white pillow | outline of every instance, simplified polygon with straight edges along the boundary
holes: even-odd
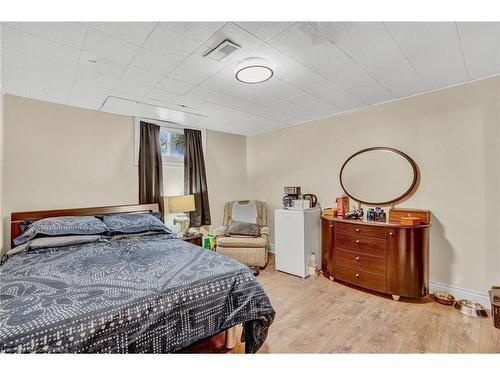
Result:
[[[257,209],[255,201],[250,201],[246,202],[237,202],[233,203],[232,210],[231,219],[234,221],[249,223],[257,224]]]

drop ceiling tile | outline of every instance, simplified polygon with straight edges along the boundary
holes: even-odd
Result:
[[[81,49],[83,44],[87,28],[83,25],[75,22],[20,22],[19,26],[21,30],[39,37],[43,38],[75,48]]]
[[[127,81],[145,86],[151,87],[155,85],[161,81],[162,75],[129,65],[120,78]]]
[[[341,109],[335,105],[314,96],[301,89],[288,84],[278,79],[269,82],[268,86],[261,89],[266,91],[270,94],[287,101],[294,103],[299,106],[307,108],[317,113],[322,116],[330,115],[341,111]],[[256,89],[260,89],[257,86]]]
[[[168,92],[180,95],[183,95],[193,88],[195,87],[195,86],[189,83],[176,79],[170,77],[166,77],[156,86],[159,88]]]
[[[312,24],[315,27],[373,77],[383,84],[397,97],[409,96],[426,90],[424,83],[410,63],[403,54],[382,23],[378,22],[317,22]]]
[[[286,82],[286,83],[309,93],[319,99],[324,100],[335,105],[343,110],[348,110],[368,105],[367,103],[347,92],[335,84],[325,79],[311,70],[306,70],[301,75],[294,79]]]
[[[109,94],[109,90],[97,87],[91,85],[83,84],[75,82],[70,93],[67,104],[90,109],[98,110],[104,102]]]
[[[195,92],[196,88],[194,90],[185,95],[179,96],[170,103],[170,104],[174,105],[183,106],[187,107],[187,109],[198,111],[208,111],[209,108],[211,108],[211,105],[202,100],[199,95]]]
[[[19,22],[0,22],[4,25],[11,28],[18,30],[19,28]]]
[[[88,26],[120,39],[136,44],[141,45],[153,30],[156,24],[155,22],[91,22]]]
[[[227,23],[223,28],[218,31],[208,40],[195,51],[184,61],[169,74],[171,77],[197,85],[234,62],[252,56],[253,51],[259,46],[263,44],[262,41],[233,23]],[[220,61],[218,61],[203,56],[207,53],[226,39],[242,47]]]
[[[259,105],[263,109],[288,115],[299,120],[304,120],[313,117],[318,117],[320,114],[312,110],[299,104],[288,101],[269,94],[268,86],[272,84],[273,80],[256,85],[252,85],[244,84],[234,79],[233,73],[234,69],[232,64],[221,72],[204,82],[201,87],[227,94],[239,99],[247,101],[253,105]]]
[[[25,54],[44,58],[58,63],[76,66],[78,62],[81,50],[58,43],[34,36],[23,32],[22,37],[23,45]]]
[[[25,97],[30,97],[29,87],[29,83],[27,73],[22,69],[18,69],[11,66],[2,66],[1,79],[2,89],[8,94],[10,94]]]
[[[1,51],[1,55],[2,69],[6,67],[9,67],[17,69],[24,70],[25,63],[25,59],[23,54],[20,52],[18,52],[6,49],[2,49]]]
[[[170,72],[169,76],[189,83],[196,86],[221,70],[224,66],[222,63],[197,55],[192,55]]]
[[[199,124],[221,131],[240,134],[254,134],[263,131],[283,127],[282,123],[277,122],[253,115],[251,113],[239,111],[225,106],[220,106],[213,104],[208,113],[208,119],[201,120]]]
[[[434,89],[441,88],[461,82],[466,82],[468,79],[455,23],[451,22],[389,22],[384,24],[392,35],[402,50],[406,57],[410,60],[417,70],[429,89]]]
[[[208,39],[218,30],[224,26],[224,22],[160,22],[160,26],[163,27],[180,35],[184,38],[186,38],[198,44],[200,44]]]
[[[299,62],[291,58],[274,47],[266,43],[259,46],[251,52],[252,55],[260,57],[269,61],[272,65],[274,69],[274,74],[273,79],[278,78],[284,80],[291,80],[299,77],[304,71],[309,69]]]
[[[279,122],[283,124],[292,124],[297,123],[300,119],[296,117],[255,103],[248,100],[244,100],[221,92],[199,88],[204,91],[203,100],[209,103],[213,103],[221,106],[242,112],[248,113],[254,116],[260,117],[269,120]]]
[[[172,31],[168,30],[163,27],[156,27],[143,44],[143,47],[157,53],[171,58],[177,60],[182,60],[195,50],[198,46],[198,44]]]
[[[120,77],[126,68],[127,64],[120,63],[115,61],[104,58],[100,56],[82,51],[80,59],[77,67],[96,73],[116,78]]]
[[[312,49],[325,43],[326,38],[308,23],[298,22],[268,42],[268,43],[278,49],[290,57],[294,58],[298,56],[306,53]]]
[[[247,96],[247,100],[258,105],[286,115],[294,118],[298,121],[303,121],[320,116],[320,113],[314,111],[306,107],[301,104],[297,104],[277,97],[272,95],[261,93],[253,89],[253,95]]]
[[[311,50],[306,54],[298,57],[298,60],[318,73],[335,83],[346,91],[358,97],[364,101],[370,104],[394,99],[394,96],[384,87],[372,77],[368,74],[331,42],[328,41],[323,44]]]
[[[153,88],[152,90],[147,93],[144,97],[145,101],[146,101],[151,104],[168,104],[180,98],[181,96],[156,88]]]
[[[150,87],[147,87],[126,81],[122,80],[118,80],[113,88],[113,91],[130,95],[133,95],[134,98],[142,98],[150,89]]]
[[[76,68],[70,65],[61,64],[42,58],[34,56],[28,55],[26,58],[26,69],[29,74],[33,73],[39,75],[48,76],[70,81],[74,78]]]
[[[141,48],[130,64],[137,67],[143,69],[160,74],[165,75],[167,74],[178,65],[180,61],[164,56],[143,48]]]
[[[109,96],[106,100],[103,105],[100,109],[101,112],[105,112],[109,113],[122,115],[127,116],[135,116],[137,112],[137,108],[138,106],[136,102],[132,100],[125,100],[119,97]]]
[[[144,102],[144,98],[133,94],[129,94],[122,91],[117,91],[113,89],[109,91],[109,97],[124,99],[134,102]]]
[[[460,36],[466,64],[470,79],[477,79],[491,75],[500,73],[500,23],[496,22],[461,22],[457,24]]]
[[[58,103],[66,103],[68,97],[72,86],[72,82],[68,80],[64,80],[52,77],[29,73],[30,90],[31,96],[36,99]]]
[[[289,27],[293,25],[293,22],[237,22],[237,24],[252,34],[263,40],[267,42],[285,30]]]
[[[16,51],[23,51],[23,46],[20,32],[13,28],[9,27],[2,23],[1,28],[1,49],[8,49]]]
[[[114,61],[121,63],[128,64],[134,56],[138,50],[139,46],[108,35],[90,28],[89,27],[83,49],[86,52]]]
[[[95,109],[108,95],[129,99],[133,110],[130,114],[157,113],[150,108],[158,108],[158,117],[170,106],[185,105],[182,109],[208,115],[197,124],[213,129],[243,134],[254,134],[333,114],[343,110],[363,107],[374,101],[384,100],[383,85],[397,96],[417,90],[414,78],[408,70],[409,60],[424,80],[434,75],[442,81],[432,81],[436,85],[456,79],[457,63],[466,61],[470,79],[486,75],[495,70],[495,39],[492,24],[478,23],[456,24],[455,35],[445,25],[432,25],[422,32],[412,24],[405,24],[405,37],[411,41],[410,46],[400,44],[390,28],[378,23],[314,24],[321,32],[307,23],[196,23],[169,22],[157,25],[142,49],[138,45],[148,29],[137,23],[95,23],[88,29],[94,36],[92,49],[81,51],[68,45],[77,46],[81,34],[74,31],[87,29],[87,23],[66,24],[65,33],[58,27],[64,23],[20,25],[28,32],[17,31],[18,25],[2,23],[3,56],[2,83],[7,93]],[[260,85],[244,85],[234,80],[234,68],[243,58],[257,56],[268,59],[276,70],[273,79]],[[202,56],[226,38],[240,45],[241,49],[220,62]],[[424,55],[429,51],[432,63],[418,60],[418,50]],[[153,87],[154,78],[169,77],[157,87]],[[463,49],[462,61],[456,55],[461,40]],[[23,51],[23,34],[33,38],[27,38],[27,50]],[[417,65],[406,49],[417,55]],[[29,64],[30,75],[22,69]],[[78,65],[72,82],[72,71]],[[149,104],[135,105],[136,101]],[[43,35],[39,39],[31,34]]]
[[[95,72],[82,69],[78,68],[74,80],[76,82],[93,86],[105,89],[111,89],[117,81],[117,78],[104,75]]]

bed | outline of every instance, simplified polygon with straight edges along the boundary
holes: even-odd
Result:
[[[242,339],[245,343],[245,353],[255,353],[265,341],[268,329],[273,321],[275,313],[267,296],[249,268],[227,257],[191,244],[169,233],[152,233],[143,235],[122,235],[88,243],[31,250],[10,256],[0,267],[0,352],[15,353],[41,352],[52,353],[174,353],[198,341],[229,329],[243,323]],[[46,217],[158,212],[158,205],[134,205],[62,210],[13,213],[11,217],[11,239],[22,233],[21,224],[27,220],[35,221]]]

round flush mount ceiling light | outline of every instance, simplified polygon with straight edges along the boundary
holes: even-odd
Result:
[[[240,63],[236,68],[235,73],[235,78],[242,83],[251,84],[261,83],[266,81],[270,79],[274,74],[274,72],[270,62],[262,58],[247,58]]]

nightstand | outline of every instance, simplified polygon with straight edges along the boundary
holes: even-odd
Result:
[[[189,242],[195,245],[202,247],[202,241],[203,235],[200,233],[196,233],[194,234],[188,234],[184,237],[182,239],[187,242]]]

